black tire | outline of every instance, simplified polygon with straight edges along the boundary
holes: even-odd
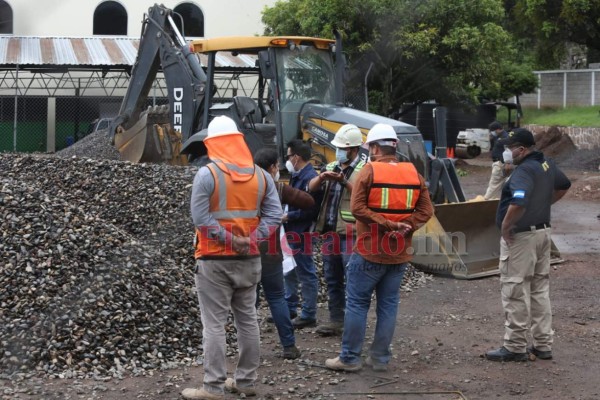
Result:
[[[470,158],[474,158],[480,155],[481,153],[481,148],[478,146],[469,146],[467,149],[467,154],[468,154]]]

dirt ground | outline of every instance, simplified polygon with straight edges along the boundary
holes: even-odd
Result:
[[[276,333],[272,326],[262,324],[262,359],[257,386],[259,398],[272,399],[328,398],[343,399],[457,399],[461,398],[476,399],[600,399],[600,365],[596,352],[600,347],[600,284],[597,259],[600,255],[600,218],[600,172],[565,169],[574,186],[569,194],[553,208],[553,237],[562,253],[564,263],[554,266],[551,278],[555,336],[553,361],[536,360],[524,363],[498,363],[486,361],[482,356],[487,350],[499,347],[502,342],[504,317],[501,307],[498,276],[468,281],[433,276],[425,286],[408,293],[402,293],[397,328],[393,344],[393,360],[387,373],[375,373],[367,368],[358,373],[337,373],[322,368],[325,358],[335,357],[339,349],[340,337],[320,338],[310,328],[297,332],[298,347],[304,352],[300,360],[285,361],[277,357],[279,349]],[[0,381],[0,398],[7,399],[179,399],[181,389],[201,385],[202,366],[192,366],[121,379],[93,380],[51,380],[41,377]],[[490,170],[488,160],[479,159],[459,163],[463,188],[469,198],[485,191]],[[374,328],[374,316],[372,312],[369,321],[367,344]],[[319,308],[319,317],[326,320],[326,303]],[[233,369],[235,357],[231,357],[230,373]],[[229,394],[226,398],[235,399],[235,395]]]

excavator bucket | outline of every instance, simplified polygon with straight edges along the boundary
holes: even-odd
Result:
[[[115,145],[121,155],[121,159],[135,163],[144,162],[160,163],[165,162],[175,165],[186,165],[186,158],[180,154],[182,144],[181,133],[171,130],[168,120],[168,107],[164,106],[151,107],[139,115],[141,116],[134,125],[127,130],[122,127],[118,127],[115,137]]]
[[[498,200],[488,200],[441,204],[435,206],[435,216],[430,219],[427,224],[417,231],[413,238],[414,255],[412,263],[420,269],[427,272],[446,275],[461,279],[471,279],[498,274],[500,232],[495,223],[495,218]]]

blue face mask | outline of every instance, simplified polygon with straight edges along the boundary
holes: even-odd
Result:
[[[349,161],[348,154],[347,150],[338,148],[337,150],[336,148],[336,157],[337,161],[343,164]]]

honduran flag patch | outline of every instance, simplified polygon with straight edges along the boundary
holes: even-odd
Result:
[[[513,192],[513,198],[521,198],[519,199],[525,198],[525,191],[523,190],[517,190]]]

